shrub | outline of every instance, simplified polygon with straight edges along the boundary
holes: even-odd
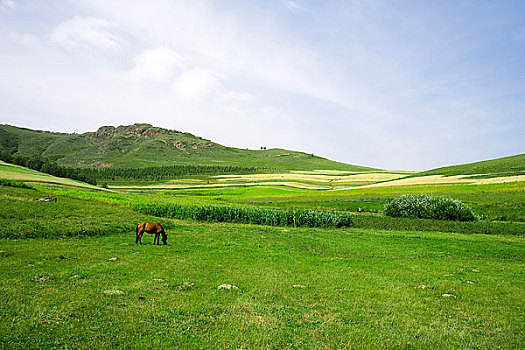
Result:
[[[419,218],[423,218],[441,220],[466,221],[472,221],[480,219],[471,209],[460,201],[455,199],[444,197],[435,197],[424,194],[419,194],[415,195],[409,194],[389,201],[385,204],[384,211],[385,215],[396,217]]]
[[[28,185],[23,182],[14,181],[5,179],[0,179],[0,186],[14,187],[21,188],[32,189],[34,188]]]

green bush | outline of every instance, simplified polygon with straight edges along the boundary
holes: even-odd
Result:
[[[297,227],[301,226],[314,227],[344,227],[351,226],[353,222],[351,215],[346,213],[322,211],[310,210],[287,210],[265,209],[242,208],[206,205],[202,206],[170,204],[140,204],[132,206],[137,210],[145,214],[153,215],[159,217],[168,217],[180,219],[190,219],[198,221],[219,222],[226,222],[267,225],[272,226],[292,226]]]
[[[15,181],[4,179],[0,179],[0,186],[14,187],[21,188],[31,189],[34,188],[28,185],[23,182]]]
[[[471,209],[460,201],[455,199],[444,197],[435,197],[424,194],[418,194],[416,195],[408,194],[389,201],[385,205],[384,210],[384,214],[393,217],[419,218],[423,218],[441,220],[464,221],[472,221],[480,219]]]

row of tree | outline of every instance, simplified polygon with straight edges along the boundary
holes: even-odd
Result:
[[[118,180],[140,180],[153,181],[195,175],[211,175],[239,173],[245,174],[248,173],[254,173],[262,170],[255,167],[249,167],[222,165],[171,165],[167,166],[148,167],[136,168],[120,168],[114,167],[100,168],[102,167],[85,169],[89,175],[99,180],[111,181]]]
[[[151,181],[162,180],[184,176],[199,175],[210,175],[240,173],[244,174],[249,173],[253,173],[263,170],[255,167],[249,167],[221,165],[176,165],[152,167],[134,168],[114,168],[110,167],[106,168],[99,167],[93,168],[83,168],[62,166],[53,161],[29,156],[24,156],[16,154],[12,155],[9,151],[0,150],[0,160],[19,165],[59,177],[65,177],[85,182],[96,185],[98,183],[117,180],[139,180]]]
[[[96,185],[98,180],[86,169],[62,166],[53,161],[29,156],[17,155],[19,154],[12,155],[9,151],[3,150],[0,153],[0,160],[10,163],[26,167],[31,169],[49,174],[55,176],[68,178]]]

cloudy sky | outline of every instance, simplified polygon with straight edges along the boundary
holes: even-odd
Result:
[[[0,0],[0,122],[30,128],[69,132],[95,131],[101,125],[120,125],[141,122],[192,133],[229,146],[257,149],[262,146],[294,149],[349,163],[392,169],[417,170],[525,153],[525,1],[483,0],[414,1],[380,0],[233,0],[199,1],[80,0],[76,1]]]

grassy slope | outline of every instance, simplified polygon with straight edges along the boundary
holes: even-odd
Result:
[[[525,174],[525,154],[518,155],[478,162],[434,169],[422,172],[412,175],[413,176],[438,175],[444,175],[448,176],[453,175],[482,174],[486,174],[490,176],[504,176]]]
[[[353,171],[374,170],[370,168],[341,163],[304,153],[280,149],[258,150],[247,150],[227,147],[184,133],[141,125],[119,127],[108,135],[99,129],[98,133],[72,134],[47,133],[0,124],[0,149],[13,149],[15,143],[19,154],[42,157],[56,160],[63,165],[86,166],[97,164],[128,167],[139,167],[180,164],[229,165],[257,167],[280,170],[308,170],[323,169]]]
[[[525,248],[522,237],[345,229],[289,229],[245,225],[209,224],[165,220],[169,246],[151,246],[152,237],[148,235],[142,248],[134,245],[134,222],[145,218],[125,208],[94,202],[65,198],[57,203],[27,203],[27,199],[44,195],[28,189],[2,188],[1,205],[17,206],[9,210],[0,210],[1,232],[15,233],[49,231],[64,237],[83,220],[85,226],[108,236],[61,239],[0,240],[0,267],[3,272],[0,287],[0,348],[116,348],[126,346],[142,348],[366,348],[476,348],[480,349],[518,348],[522,345],[525,286],[524,264]],[[240,289],[232,292],[218,290],[217,286],[224,283],[236,285]],[[121,290],[121,295],[105,295],[104,290]],[[33,231],[31,223],[41,224],[39,231]],[[184,282],[192,282],[193,286],[180,289]]]
[[[102,191],[107,191],[107,190],[88,184],[67,178],[63,178],[57,177],[23,167],[7,163],[0,161],[0,179],[3,179],[24,182],[30,184],[40,184],[64,186],[76,188],[83,188],[96,189]]]

